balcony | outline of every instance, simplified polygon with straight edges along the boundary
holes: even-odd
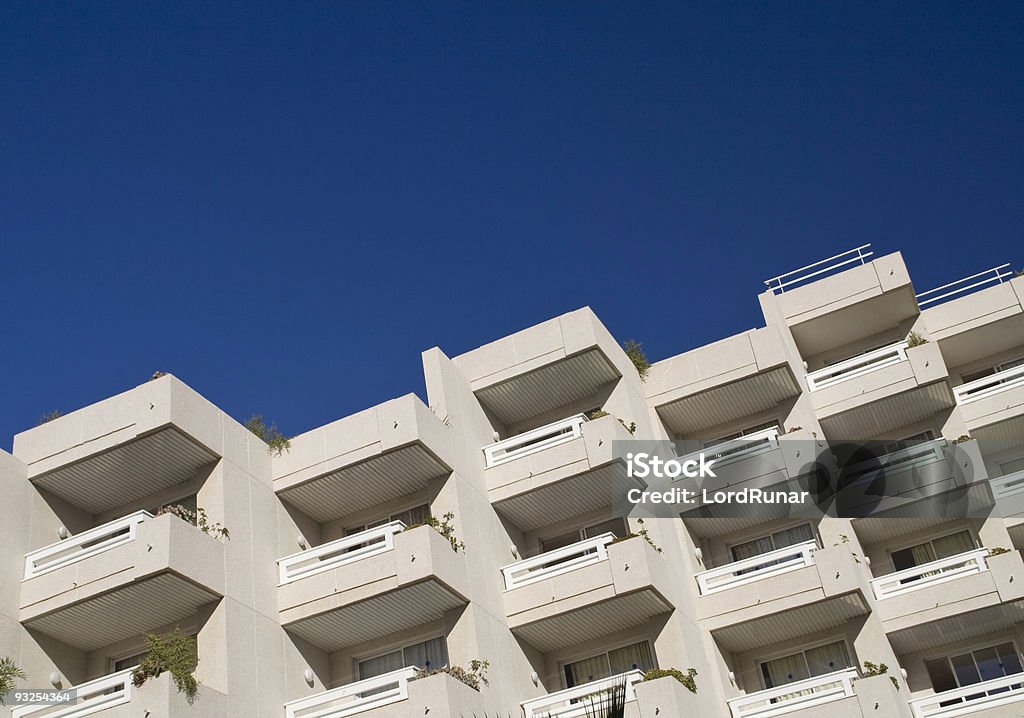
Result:
[[[768,411],[800,394],[801,387],[793,367],[790,362],[779,331],[774,326],[749,331],[653,364],[644,386],[648,401],[656,410],[671,434],[682,437]]]
[[[919,311],[910,278],[901,255],[897,253],[875,258],[868,244],[779,276],[767,281],[768,290],[759,297],[768,325],[782,322],[789,326],[802,356],[809,357],[888,330],[917,315]]]
[[[431,527],[423,526],[408,530],[399,522],[392,522],[279,560],[280,584],[278,594],[281,620],[286,629],[325,651],[335,651],[376,638],[380,635],[412,628],[444,617],[445,612],[467,604],[469,578],[464,554],[454,552],[447,540]]]
[[[451,474],[451,437],[449,429],[414,395],[406,395],[293,438],[291,450],[273,460],[274,488],[281,499],[321,524],[427,488]]]
[[[419,718],[427,714],[442,716],[471,715],[480,709],[480,700],[478,692],[446,674],[438,674],[416,679],[417,668],[409,667],[346,685],[284,704],[286,718],[346,718],[357,715],[363,718]]]
[[[1015,674],[981,682],[953,690],[941,692],[925,698],[911,700],[910,705],[915,718],[953,718],[966,715],[999,716],[1010,714],[994,711],[990,714],[981,712],[1017,703],[1024,700],[1024,675]],[[1012,715],[1021,715],[1019,706]]]
[[[569,519],[579,514],[611,505],[613,496],[624,494],[629,488],[644,487],[641,481],[627,477],[624,463],[615,451],[633,438],[617,419],[609,415],[589,421],[582,415],[576,415],[482,448],[486,463],[485,476],[490,500],[498,513],[512,521],[522,530],[528,531]]]
[[[612,689],[621,684],[625,683],[625,701],[627,706],[635,705],[637,699],[635,687],[642,681],[643,673],[638,670],[632,671],[549,694],[542,697],[526,701],[521,704],[525,718],[586,718],[594,713],[595,708],[602,705],[601,701]]]
[[[854,682],[859,674],[854,667],[773,688],[753,693],[728,701],[730,711],[733,718],[770,718],[845,699],[855,699]]]
[[[124,393],[68,414],[17,435],[14,440],[14,454],[28,465],[28,476],[33,483],[92,515],[100,515],[193,478],[210,468],[220,456],[229,455],[239,466],[248,467],[248,444],[256,438],[173,376],[167,375]]]
[[[1024,470],[990,479],[989,483],[996,509],[996,515],[1003,518],[1024,518]]]
[[[1024,414],[1024,364],[954,387],[953,392],[962,415],[970,430],[1018,417]]]
[[[869,613],[869,574],[845,544],[819,549],[814,542],[806,542],[710,569],[696,575],[699,593],[697,609],[701,622],[723,649],[736,653],[751,650],[770,643],[779,643],[813,631],[837,627],[856,617]]]
[[[611,535],[605,534],[502,568],[506,585],[505,602],[510,628],[515,635],[545,653],[618,631],[643,625],[651,617],[671,611],[673,607],[665,597],[670,568],[662,557],[641,537],[615,542]]]
[[[615,340],[589,308],[583,308],[531,327],[456,357],[452,361],[462,372],[480,403],[502,424],[510,426],[593,397],[626,374],[635,375],[635,370]]]
[[[905,342],[901,342],[807,373],[807,383],[821,426],[829,437],[848,440],[874,436],[930,418],[939,411],[951,408],[955,403],[948,382],[948,373],[938,346],[932,342],[910,347]]]
[[[1015,611],[1014,603],[1024,597],[1024,587],[1018,577],[1024,576],[1024,561],[1017,550],[992,556],[987,548],[982,548],[878,577],[871,580],[872,590],[877,600],[876,609],[887,632],[897,634],[893,645],[915,645],[911,639],[917,633],[933,635],[935,628],[933,622],[970,614],[983,623],[989,620],[980,618],[987,611],[994,614],[1004,611]],[[971,622],[964,618],[960,622],[962,627]]]
[[[24,625],[87,652],[192,616],[199,607],[217,600],[224,594],[225,556],[223,544],[171,514],[155,517],[140,511],[28,554],[25,558],[25,577],[21,585],[20,619]],[[136,607],[127,612],[125,606]]]
[[[220,718],[227,714],[227,697],[201,684],[199,694],[194,705],[190,706],[177,691],[168,672],[150,680],[140,687],[135,687],[132,682],[132,669],[128,669],[67,688],[74,691],[75,697],[73,703],[61,705],[33,705],[15,706],[11,708],[11,718],[82,718],[95,715],[99,718],[131,718],[137,715],[149,714],[169,718]]]

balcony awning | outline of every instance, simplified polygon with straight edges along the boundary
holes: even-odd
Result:
[[[982,609],[960,613],[940,620],[927,622],[902,630],[892,632],[888,634],[891,645],[898,656],[909,653],[923,651],[989,634],[998,631],[1012,628],[1016,624],[1024,621],[1024,600],[986,607]]]
[[[747,622],[728,626],[712,632],[712,636],[724,650],[736,653],[776,644],[810,634],[844,625],[848,620],[868,614],[870,610],[864,597],[858,591],[808,605],[778,612]]]
[[[918,387],[874,401],[866,402],[850,410],[820,418],[820,424],[825,433],[831,440],[860,441],[924,421],[939,412],[954,407],[955,401],[948,382],[940,381]]]

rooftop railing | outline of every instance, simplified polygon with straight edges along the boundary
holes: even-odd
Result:
[[[509,590],[550,578],[592,564],[607,560],[607,546],[615,540],[615,534],[605,533],[510,565],[502,568],[506,590]]]
[[[133,693],[132,668],[69,688],[74,694],[74,703],[62,705],[42,704],[11,706],[11,718],[81,718],[130,701]]]
[[[866,244],[856,248],[772,278],[764,282],[768,290],[776,294],[784,293],[786,289],[824,275],[837,272],[852,264],[865,264],[874,253],[868,250],[872,244]]]
[[[491,467],[526,456],[575,439],[582,437],[582,426],[588,419],[584,414],[578,414],[498,442],[484,448],[486,466]]]
[[[962,405],[1022,386],[1024,386],[1024,365],[1020,365],[1002,371],[998,371],[988,376],[954,387],[953,392],[958,404]]]
[[[1013,703],[1024,700],[1024,674],[1018,673],[961,687],[957,689],[936,693],[931,696],[909,701],[915,718],[954,718]]]
[[[753,693],[728,701],[733,718],[771,718],[854,695],[853,683],[858,675],[856,668],[846,669],[787,684],[774,688]]]
[[[394,521],[366,530],[278,560],[280,584],[285,584],[379,554],[392,550],[394,546],[394,535],[405,530],[406,526],[402,521]]]
[[[88,558],[134,540],[139,524],[154,518],[148,511],[140,511],[77,534],[47,547],[26,554],[24,576],[26,580]]]
[[[995,267],[969,276],[927,291],[919,293],[916,296],[920,307],[941,302],[970,292],[978,288],[1001,283],[1013,277],[1014,273],[1009,270],[1010,264],[1006,263]]]
[[[585,718],[594,711],[594,706],[600,706],[601,697],[621,683],[625,682],[625,699],[627,703],[635,700],[635,685],[642,680],[643,674],[639,669],[553,693],[521,703],[525,718]]]
[[[346,685],[285,704],[286,718],[345,718],[380,707],[408,699],[408,683],[416,677],[416,667],[408,667],[371,678]]]
[[[871,584],[876,598],[880,600],[939,584],[988,570],[986,559],[989,552],[987,548],[981,548],[962,553],[954,556],[930,562],[892,573],[872,580]]]
[[[814,565],[814,553],[817,549],[816,541],[809,541],[748,558],[695,574],[701,596],[744,585],[794,570]]]
[[[907,360],[907,350],[909,346],[905,340],[825,367],[807,374],[807,380],[809,391],[814,391],[846,381]]]

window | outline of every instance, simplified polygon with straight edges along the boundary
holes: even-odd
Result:
[[[938,693],[1006,676],[1024,672],[1020,657],[1012,641],[1001,644],[927,660],[925,664],[933,689]],[[985,695],[981,693],[976,696],[969,696],[940,703],[941,706],[948,706]],[[1022,687],[1019,685],[1005,687],[1005,690]]]
[[[731,547],[732,561],[738,561],[767,553],[779,549],[814,540],[815,536],[812,527],[808,524],[802,524],[797,526],[772,533]],[[762,564],[735,572],[735,575],[740,575],[778,564],[779,560],[774,561],[767,561]]]
[[[890,552],[895,571],[900,571],[967,552],[976,547],[969,531],[965,530],[953,534],[930,540],[920,544]],[[934,575],[928,573],[906,579],[900,583],[915,581],[926,575]]]
[[[852,665],[845,641],[841,640],[805,649],[789,655],[762,662],[760,666],[765,688],[769,689],[848,668]],[[782,696],[781,699],[791,696]]]
[[[1022,457],[999,464],[1001,475],[1005,476],[1020,471],[1024,471],[1024,457]]]
[[[962,374],[961,378],[963,383],[969,383],[1019,366],[1024,365],[1024,356],[1013,360],[1007,361],[997,365],[979,370]]]
[[[401,521],[407,526],[424,524],[430,515],[430,504],[423,504],[409,509],[385,516],[358,526],[348,528],[344,531],[346,536],[351,535],[386,524],[392,521]]]
[[[886,454],[892,453],[903,450],[934,440],[934,433],[929,430],[899,440],[884,442],[884,449]]]
[[[649,641],[642,641],[564,665],[566,687],[570,688],[637,669],[646,671],[657,667]]]
[[[547,539],[541,540],[541,553],[552,551],[604,533],[612,533],[618,537],[625,537],[629,532],[625,518],[619,517],[588,526]]]
[[[765,423],[747,427],[739,431],[710,440],[703,441],[703,447],[708,448],[752,434],[770,429],[780,429],[779,421],[770,421]]]
[[[430,668],[442,668],[448,666],[448,657],[445,637],[441,636],[421,642],[405,646],[384,654],[359,661],[358,666],[359,679],[364,680],[407,667]]]
[[[147,653],[147,651],[144,651],[119,659],[113,661],[113,672],[118,672],[138,666]]]

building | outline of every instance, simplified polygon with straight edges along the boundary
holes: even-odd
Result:
[[[584,700],[625,677],[628,716],[642,718],[691,715],[754,718],[1018,716],[1024,713],[1024,559],[1024,417],[1024,279],[1002,268],[917,293],[899,253],[877,257],[863,247],[773,279],[760,297],[765,326],[657,362],[645,380],[589,308],[571,312],[451,359],[436,347],[423,353],[428,402],[406,395],[295,437],[281,455],[179,380],[168,375],[16,435],[12,455],[1,452],[0,656],[11,656],[28,675],[20,687],[78,689],[74,705],[0,707],[15,718],[222,718],[410,718],[492,714],[563,718],[583,715]],[[888,442],[879,464],[956,488],[988,490],[1006,510],[993,516],[655,519],[618,511],[610,497],[634,484],[612,446],[637,439],[682,440],[712,448],[740,472],[774,456],[773,472],[792,472],[790,441],[826,449],[850,439]],[[131,672],[145,649],[143,634],[178,628],[196,638],[200,692],[190,706],[166,673],[134,687]],[[449,671],[417,678],[417,668],[470,667],[475,659],[489,663],[478,691]],[[229,539],[156,509],[170,505],[203,510],[208,524],[230,529]],[[696,670],[696,694],[672,676],[641,680],[651,668]]]

